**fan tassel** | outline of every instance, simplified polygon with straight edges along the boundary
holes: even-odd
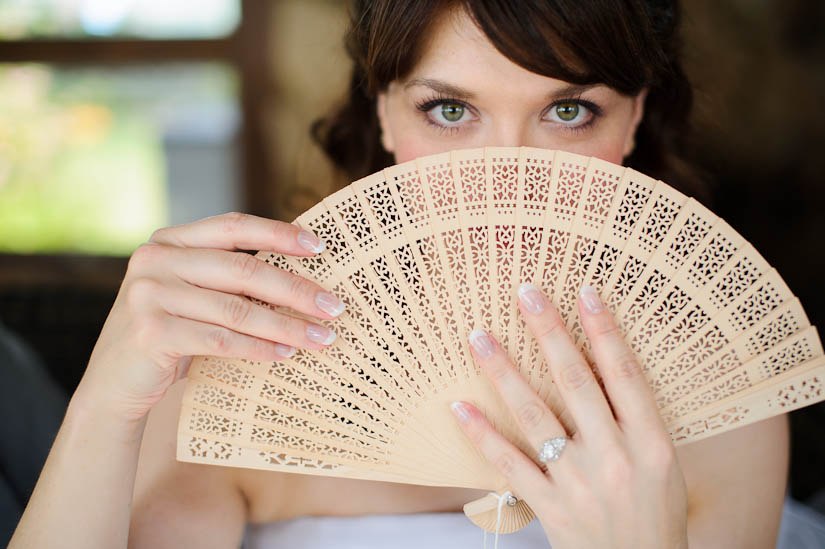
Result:
[[[466,516],[475,524],[484,530],[484,545],[486,549],[487,532],[496,533],[496,547],[499,533],[511,533],[519,530],[531,522],[535,515],[527,503],[513,495],[508,489],[505,493],[490,492],[482,498],[465,504],[463,509]]]

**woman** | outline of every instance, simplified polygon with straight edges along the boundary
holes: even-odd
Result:
[[[332,343],[336,335],[323,327],[260,307],[238,296],[247,295],[326,320],[343,313],[341,302],[308,280],[298,279],[234,249],[268,249],[302,257],[323,251],[323,244],[313,235],[276,221],[231,214],[158,231],[134,253],[122,286],[11,546],[110,547],[127,546],[236,546],[241,542],[246,524],[265,524],[307,515],[332,516],[460,512],[463,504],[487,492],[194,465],[174,461],[177,417],[189,356],[205,354],[273,361],[290,355],[296,347],[319,349]],[[680,66],[675,7],[659,1],[395,2],[363,2],[356,11],[349,46],[356,63],[348,104],[315,131],[330,155],[353,178],[417,156],[463,147],[524,145],[577,152],[628,165],[688,189],[689,171],[678,155],[691,96]],[[787,417],[780,416],[676,449],[667,435],[648,386],[595,294],[583,289],[579,309],[608,393],[603,393],[559,322],[557,313],[539,290],[526,284],[519,293],[520,308],[553,370],[553,376],[579,430],[545,472],[495,432],[470,404],[455,409],[463,430],[537,514],[541,546],[570,547],[775,547],[786,481],[788,446]],[[543,440],[566,435],[557,420],[518,375],[504,350],[483,331],[471,334],[475,358],[494,383],[538,452]],[[340,540],[336,544],[401,546],[417,539]],[[285,538],[272,537],[272,546],[284,545]]]

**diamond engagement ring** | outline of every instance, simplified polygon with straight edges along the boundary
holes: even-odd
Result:
[[[549,461],[556,461],[559,457],[567,441],[567,437],[556,437],[546,440],[542,445],[539,454],[539,459],[542,463],[546,463]]]

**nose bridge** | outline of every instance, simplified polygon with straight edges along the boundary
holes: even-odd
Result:
[[[530,140],[531,130],[526,120],[520,119],[516,116],[510,115],[497,120],[493,127],[490,146],[510,147],[529,146]]]

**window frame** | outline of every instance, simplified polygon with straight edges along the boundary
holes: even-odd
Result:
[[[239,77],[242,120],[239,143],[242,161],[239,175],[243,208],[247,213],[267,217],[276,217],[275,199],[278,184],[272,155],[265,154],[272,142],[263,124],[266,102],[273,90],[270,61],[266,44],[274,10],[270,1],[240,0],[241,8],[239,24],[233,33],[225,37],[210,39],[171,39],[111,38],[32,39],[0,41],[0,62],[39,62],[62,65],[120,65],[154,63],[163,64],[184,61],[221,61],[235,68]],[[14,264],[16,273],[29,270],[40,273],[37,279],[39,283],[86,285],[84,278],[100,264],[101,256],[65,254],[38,254],[34,255],[0,254],[0,288],[23,282],[19,276],[4,276],[5,266]],[[104,287],[116,281],[116,288],[129,259],[112,257],[104,260],[118,267],[104,270],[104,280],[98,280]],[[75,264],[76,268],[67,268],[67,264]]]

